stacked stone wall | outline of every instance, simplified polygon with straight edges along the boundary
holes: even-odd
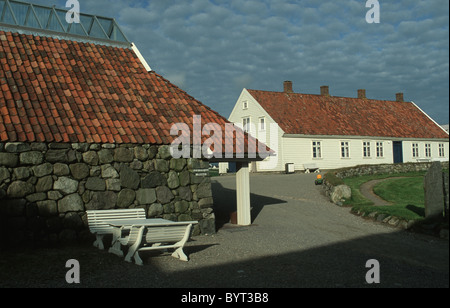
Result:
[[[325,174],[323,187],[325,190],[325,194],[329,197],[331,201],[338,204],[342,204],[341,198],[332,196],[336,190],[336,187],[342,186],[344,183],[342,179],[353,177],[368,175],[387,174],[398,174],[412,172],[427,172],[432,165],[432,162],[422,162],[420,163],[410,163],[392,164],[370,165],[363,165],[338,169],[329,171]],[[442,168],[447,169],[449,168],[449,161],[441,162]]]
[[[63,242],[70,240],[91,238],[87,223],[86,210],[102,210],[120,208],[145,208],[148,218],[162,218],[174,221],[184,221],[195,220],[200,222],[194,229],[193,234],[206,234],[215,232],[215,221],[210,176],[198,177],[192,171],[196,169],[208,169],[208,162],[195,159],[175,159],[171,157],[169,146],[96,144],[20,143],[0,143],[0,230],[3,238],[13,243],[29,240],[40,242]]]
[[[392,174],[412,172],[420,172],[427,171],[431,166],[433,162],[423,162],[419,163],[410,163],[392,164],[370,165],[364,165],[353,167],[344,168],[335,170],[329,172],[334,172],[337,177],[342,179],[352,177],[365,175],[388,174]],[[443,168],[448,170],[449,166],[449,162],[448,161],[444,162],[441,162]]]

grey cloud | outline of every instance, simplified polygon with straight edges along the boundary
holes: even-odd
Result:
[[[282,81],[288,79],[294,80],[294,90],[309,93],[318,93],[320,85],[329,84],[333,95],[355,96],[357,88],[366,88],[369,97],[381,99],[394,99],[396,91],[404,91],[407,99],[414,100],[422,109],[439,122],[448,122],[448,95],[449,73],[448,56],[449,6],[448,1],[436,0],[415,0],[381,1],[381,24],[366,24],[365,17],[367,10],[364,0],[342,0],[328,1],[306,0],[299,1],[281,0],[139,0],[98,0],[92,1],[80,0],[82,11],[115,18],[130,39],[134,41],[153,69],[170,79],[190,94],[225,116],[229,115],[243,87],[270,90],[282,90]],[[48,0],[32,0],[46,5]],[[59,1],[60,6],[64,6],[65,1]]]

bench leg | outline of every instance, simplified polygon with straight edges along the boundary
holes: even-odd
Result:
[[[104,235],[96,235],[96,240],[93,244],[94,247],[96,247],[101,250],[105,250],[104,249],[103,239]]]
[[[136,242],[132,245],[129,248],[127,255],[126,254],[125,261],[127,262],[131,262],[131,258],[134,257],[136,265],[143,265],[143,263],[138,253],[138,250],[141,244],[143,235],[145,228],[146,227],[140,227],[138,233],[136,240]]]
[[[122,250],[121,249],[121,245],[119,241],[116,241],[113,245],[108,251],[108,252],[116,255],[120,257],[123,257],[124,255]]]
[[[108,252],[116,255],[120,257],[123,257],[124,255],[122,250],[121,247],[120,239],[122,230],[114,230],[113,237],[112,245],[109,250]]]
[[[139,251],[136,251],[134,255],[135,264],[141,266],[143,266],[143,262],[139,255]]]
[[[185,244],[188,240],[190,235],[191,227],[192,229],[192,224],[188,225],[185,231],[185,234],[182,240],[174,245],[179,246],[172,255],[174,257],[186,262],[188,261],[188,257],[185,254],[183,250],[183,248]]]
[[[185,254],[183,250],[183,247],[179,247],[179,248],[175,250],[175,251],[172,255],[172,257],[179,259],[182,261],[188,262],[189,261],[187,256]]]

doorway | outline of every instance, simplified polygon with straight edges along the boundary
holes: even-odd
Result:
[[[402,141],[394,141],[393,144],[393,155],[394,163],[403,163],[403,145]]]

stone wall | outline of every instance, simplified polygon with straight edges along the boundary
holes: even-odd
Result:
[[[340,169],[331,171],[329,172],[334,172],[337,177],[342,179],[345,178],[365,175],[388,174],[392,174],[412,172],[418,172],[427,171],[431,166],[433,162],[428,162],[424,163],[409,163],[393,164],[371,165],[365,165]],[[449,166],[449,161],[445,162],[441,162],[443,168],[448,170]]]
[[[6,237],[12,243],[25,240],[51,242],[79,239],[87,239],[91,237],[87,225],[86,210],[102,210],[118,208],[145,208],[148,218],[162,218],[174,221],[199,220],[193,231],[194,234],[206,234],[215,232],[215,221],[210,177],[196,177],[191,170],[209,167],[208,162],[192,159],[172,159],[168,146],[94,144],[0,143],[0,230],[4,241]]]
[[[339,169],[329,171],[325,174],[323,187],[327,196],[329,197],[332,202],[341,205],[343,201],[339,197],[334,196],[337,187],[342,186],[344,183],[342,179],[359,176],[382,174],[393,174],[413,172],[423,172],[428,171],[432,164],[430,161],[425,163],[411,163],[393,164],[371,165],[364,165]],[[445,162],[441,162],[442,168],[447,170],[449,167],[449,161]]]

